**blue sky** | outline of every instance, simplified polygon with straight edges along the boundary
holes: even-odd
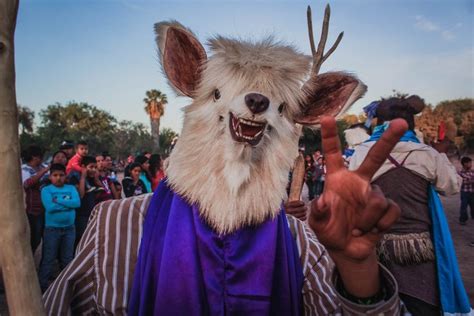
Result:
[[[189,99],[174,96],[161,72],[156,55],[153,30],[153,23],[174,18],[193,30],[202,42],[214,34],[257,39],[272,34],[279,39],[292,44],[305,53],[310,54],[306,22],[306,5],[312,5],[315,32],[318,37],[325,1],[197,1],[67,0],[23,0],[20,4],[16,36],[17,98],[19,103],[37,111],[55,102],[66,103],[72,100],[90,103],[110,112],[119,119],[127,119],[148,124],[142,101],[146,90],[154,88],[167,93],[169,102],[161,125],[180,132],[182,121],[181,107],[189,103]],[[368,94],[354,105],[350,112],[359,113],[362,107],[374,99],[389,95],[393,89],[419,95],[432,104],[448,99],[474,96],[474,2],[469,0],[434,1],[414,0],[346,0],[342,1],[329,1],[332,11],[328,47],[341,30],[346,33],[338,49],[322,67],[322,72],[330,70],[345,70],[356,73],[368,86]]]

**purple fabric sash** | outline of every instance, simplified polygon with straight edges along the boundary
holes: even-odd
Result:
[[[169,188],[166,182],[162,180],[152,199],[144,224],[144,230],[136,266],[128,310],[130,315],[303,315],[302,295],[303,275],[296,244],[292,236],[283,209],[275,220],[269,220],[258,226],[244,228],[232,234],[221,236],[215,233],[199,216],[197,207],[189,205],[185,200]]]

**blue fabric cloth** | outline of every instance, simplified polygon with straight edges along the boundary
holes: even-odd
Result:
[[[80,198],[76,188],[72,185],[68,185],[66,184],[61,187],[57,187],[51,184],[44,187],[41,191],[41,198],[45,211],[45,227],[64,227],[74,225],[75,215],[75,209],[80,207]]]
[[[384,124],[379,125],[375,127],[371,136],[366,142],[368,142],[377,141],[388,128],[389,126],[389,122],[385,122]],[[409,142],[420,143],[420,142],[413,130],[408,130],[400,139],[401,142]]]
[[[456,255],[448,224],[440,198],[432,185],[430,185],[429,192],[429,200],[428,205],[431,213],[432,225],[432,233],[435,250],[438,278],[440,298],[442,309],[445,315],[470,315],[471,308],[467,294],[465,290],[457,262]],[[390,124],[388,122],[376,127],[371,137],[368,141],[377,141]],[[409,129],[402,137],[399,141],[420,143],[414,132]]]
[[[169,188],[166,181],[161,181],[152,199],[144,224],[144,230],[134,276],[128,311],[130,315],[303,315],[302,291],[303,275],[296,244],[290,232],[284,210],[274,219],[270,219],[257,226],[246,227],[227,235],[219,235],[200,217],[198,207],[189,203]]]
[[[147,192],[142,192],[145,193],[152,193],[152,187],[151,183],[148,179],[145,173],[143,172],[141,172],[139,177],[140,181],[141,179],[145,185]]]
[[[378,101],[373,101],[368,105],[363,108],[363,110],[366,114],[367,118],[365,123],[365,127],[370,128],[373,118],[375,118],[376,114],[377,107],[379,106],[380,102]]]

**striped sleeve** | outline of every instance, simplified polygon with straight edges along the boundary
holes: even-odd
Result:
[[[304,276],[303,295],[305,315],[404,315],[406,311],[398,296],[398,286],[393,276],[384,266],[380,265],[383,282],[389,296],[386,300],[373,305],[358,305],[346,299],[337,292],[334,285],[340,282],[335,266],[329,255],[322,244],[320,244],[317,238],[308,225],[292,216],[287,214],[289,226],[295,238],[300,255]]]
[[[136,262],[142,233],[143,222],[152,194],[147,194],[126,199],[103,202],[95,207],[89,220],[88,226],[78,246],[74,260],[65,268],[43,296],[45,307],[48,315],[91,314],[107,314],[126,315],[128,296],[133,276],[134,263]]]
[[[339,308],[339,301],[331,279],[334,264],[327,253],[324,247],[317,240],[315,236],[305,223],[288,214],[287,216],[288,222],[291,230],[294,234],[300,257],[303,270],[304,279],[303,290],[303,296],[305,315],[330,315],[335,313]]]

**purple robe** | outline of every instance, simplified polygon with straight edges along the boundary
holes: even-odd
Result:
[[[302,287],[303,283],[302,269],[296,244],[291,233],[283,209],[276,218],[256,226],[243,228],[231,234],[222,236],[211,229],[199,215],[198,206],[189,204],[185,199],[172,191],[168,186],[166,181],[162,181],[153,196],[144,224],[144,230],[135,271],[128,312],[131,315],[303,315]]]

